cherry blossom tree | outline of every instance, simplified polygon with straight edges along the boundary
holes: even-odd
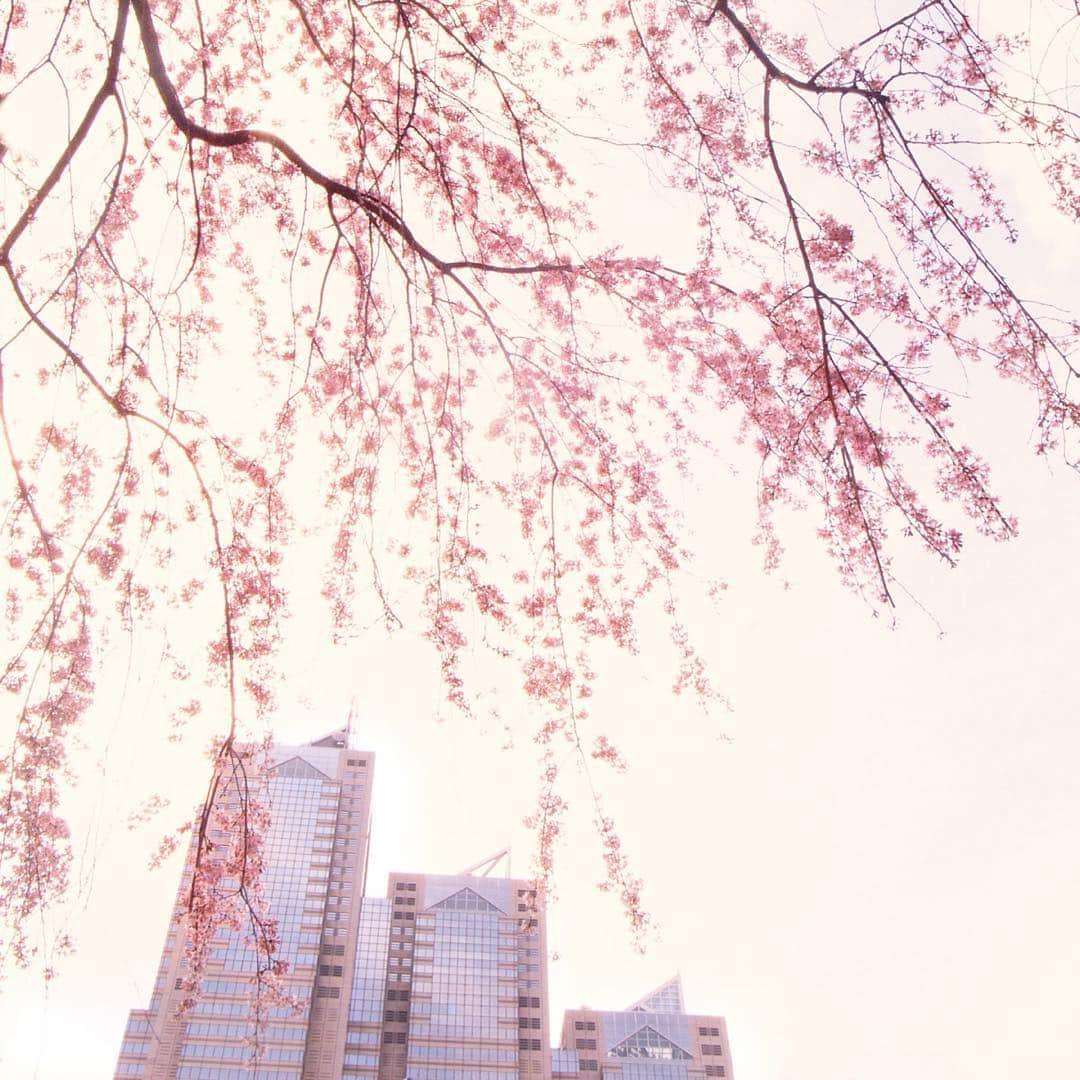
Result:
[[[1005,539],[1017,526],[991,489],[987,465],[951,422],[949,380],[977,363],[1029,388],[1037,411],[1037,452],[1073,455],[1075,317],[1020,295],[1010,282],[1010,252],[1023,242],[1025,205],[1010,204],[1000,182],[1020,156],[1035,163],[1047,186],[1025,196],[1075,219],[1080,209],[1078,126],[1066,92],[1018,75],[1025,42],[998,34],[953,0],[883,4],[822,26],[810,4],[689,0],[664,2],[233,0],[7,0],[0,22],[0,76],[5,118],[39,109],[48,120],[2,148],[0,414],[6,475],[4,695],[14,722],[1,766],[0,901],[6,959],[33,961],[36,919],[66,891],[72,855],[61,803],[69,745],[93,699],[102,642],[183,616],[201,635],[199,652],[169,654],[179,723],[202,712],[223,717],[214,782],[195,830],[190,914],[203,946],[229,903],[260,928],[258,846],[266,818],[241,735],[273,706],[275,657],[289,644],[283,564],[314,516],[328,526],[319,579],[336,626],[347,627],[376,596],[382,619],[420,621],[439,656],[448,700],[468,716],[471,688],[461,658],[475,640],[519,672],[522,691],[546,710],[537,741],[547,749],[535,819],[540,877],[548,876],[565,806],[555,746],[618,769],[618,748],[587,723],[594,651],[602,641],[633,652],[643,619],[668,621],[675,692],[714,693],[670,584],[691,557],[666,485],[731,418],[758,462],[757,495],[767,565],[780,558],[774,510],[787,503],[812,516],[844,582],[876,608],[895,604],[894,546],[909,542],[951,565],[967,528]],[[637,164],[683,208],[685,227],[669,246],[631,219],[588,190],[592,159]],[[637,883],[598,795],[595,809],[608,879],[638,930],[645,921]],[[226,853],[212,851],[207,826],[216,815],[236,838]],[[261,945],[272,972],[272,932]]]

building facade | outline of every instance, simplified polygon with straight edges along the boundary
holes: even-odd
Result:
[[[175,920],[168,932],[150,1005],[130,1014],[115,1077],[172,1080],[337,1080],[342,1074],[346,1030],[367,864],[373,755],[349,749],[346,732],[340,730],[303,747],[274,747],[268,793],[272,821],[267,836],[263,885],[270,916],[277,921],[278,957],[289,966],[280,988],[300,1005],[270,1005],[268,1025],[259,1033],[260,1065],[252,1069],[251,976],[256,958],[243,933],[223,929],[216,940],[193,1008],[181,1015],[178,1010],[186,996],[186,944]],[[190,883],[190,856],[178,892],[176,914],[181,910]]]
[[[553,1052],[553,1076],[561,1080],[704,1080],[708,1077],[733,1078],[726,1024],[722,1017],[688,1014],[684,1005],[680,978],[676,976],[623,1011],[600,1011],[584,1008],[565,1012],[559,1049]]]
[[[535,906],[529,882],[501,877],[391,874],[386,899],[365,898],[350,1007],[349,1046],[364,1046],[358,1057],[347,1052],[343,1077],[373,1080],[539,1080],[550,1075],[550,1042],[547,1004],[544,913]]]
[[[240,933],[221,930],[193,1006],[182,1015],[178,1009],[185,997],[185,943],[175,925],[168,934],[150,1006],[131,1012],[114,1077],[153,1080],[536,1080],[692,1080],[733,1076],[723,1019],[686,1015],[677,978],[622,1013],[576,1010],[565,1015],[561,1047],[552,1051],[548,1008],[546,918],[529,881],[482,875],[391,874],[385,898],[365,896],[374,755],[349,749],[346,732],[336,732],[305,747],[275,747],[269,791],[271,810],[264,887],[271,914],[278,924],[280,958],[289,964],[283,988],[296,1004],[273,1004],[256,1041],[250,999],[253,956]],[[177,912],[191,880],[181,880]]]

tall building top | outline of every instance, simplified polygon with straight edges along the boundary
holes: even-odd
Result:
[[[325,747],[341,749],[347,749],[349,733],[348,728],[341,728],[313,741],[307,745],[314,747]]]
[[[680,975],[677,974],[628,1007],[626,1011],[632,1011],[654,1013],[668,1013],[685,1014],[686,1010],[684,1003]]]
[[[711,1077],[733,1079],[725,1021],[722,1017],[687,1013],[678,973],[622,1011],[593,1010],[586,1007],[568,1011],[564,1016],[561,1047],[552,1058],[553,1080],[707,1080]]]
[[[294,746],[276,745],[271,748],[272,767],[276,777],[353,783],[370,782],[374,761],[374,754],[369,751],[358,751],[347,746],[344,731],[336,731],[309,743]]]
[[[420,886],[419,909],[428,909],[495,912],[514,917],[534,906],[530,882],[516,879],[484,877],[464,874],[450,875],[393,873],[390,883],[390,896],[396,892],[398,879],[415,878]]]

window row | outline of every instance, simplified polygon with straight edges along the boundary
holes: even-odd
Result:
[[[224,1045],[216,1045],[201,1043],[185,1043],[182,1047],[180,1053],[182,1057],[195,1057],[209,1059],[231,1059],[236,1060],[251,1059],[253,1051],[252,1047],[244,1044]],[[262,1060],[276,1062],[302,1062],[304,1054],[303,1048],[279,1047],[263,1047],[261,1051]]]
[[[444,1021],[437,1021],[430,1023],[413,1022],[410,1026],[410,1031],[413,1036],[420,1037],[445,1038],[459,1039],[466,1038],[509,1041],[517,1030],[512,1028],[500,1028],[497,1022],[487,1017],[479,1017],[469,1020],[460,1020],[454,1024]]]
[[[419,1067],[409,1070],[410,1080],[517,1080],[517,1070],[491,1070],[445,1067],[434,1066],[432,1067]]]
[[[255,1035],[255,1027],[249,1023],[223,1023],[193,1022],[186,1025],[185,1036],[204,1036],[222,1038],[236,1037],[248,1039]],[[305,1029],[300,1027],[270,1026],[261,1031],[259,1037],[267,1040],[300,1041],[305,1040]]]
[[[480,1046],[448,1046],[415,1042],[410,1045],[409,1058],[427,1058],[457,1062],[468,1062],[477,1064],[494,1063],[513,1064],[516,1060],[516,1053],[512,1046],[502,1047]]]
[[[346,1045],[367,1044],[365,1045],[377,1044],[379,1040],[379,1036],[377,1031],[357,1031],[349,1031],[346,1037]]]
[[[230,1017],[250,1016],[252,1012],[252,1005],[251,1001],[231,1002],[224,1002],[220,1001],[212,1002],[202,1001],[195,1004],[191,1010],[191,1015],[232,1016]],[[267,1015],[273,1019],[283,1019],[295,1017],[296,1013],[290,1006],[275,1006],[267,1010]]]
[[[204,993],[218,995],[232,994],[237,995],[248,995],[254,990],[254,981],[229,981],[214,979],[203,979],[201,986]],[[305,988],[296,988],[292,991],[298,996],[305,996]],[[177,980],[177,989],[182,980]]]
[[[180,1066],[176,1073],[177,1080],[299,1080],[300,1072],[296,1070],[260,1069],[253,1071],[243,1069],[198,1065]]]

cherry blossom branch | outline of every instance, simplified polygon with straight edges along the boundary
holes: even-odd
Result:
[[[13,246],[36,216],[40,208],[72,164],[76,154],[92,128],[103,105],[115,95],[130,0],[119,0],[116,24],[109,52],[105,76],[79,124],[43,182],[38,188],[0,246],[0,264],[10,271],[10,257]]]
[[[199,124],[188,116],[168,75],[150,10],[148,0],[121,0],[132,5],[138,24],[149,73],[174,124],[190,140],[196,140],[218,148],[236,148],[263,145],[270,148],[289,162],[306,178],[333,196],[355,205],[402,239],[407,246],[433,267],[446,274],[461,270],[470,270],[508,275],[533,275],[545,272],[565,272],[572,269],[571,264],[558,262],[512,266],[467,259],[443,259],[421,243],[400,215],[380,196],[359,190],[320,171],[281,137],[271,132],[252,128],[217,131]]]

